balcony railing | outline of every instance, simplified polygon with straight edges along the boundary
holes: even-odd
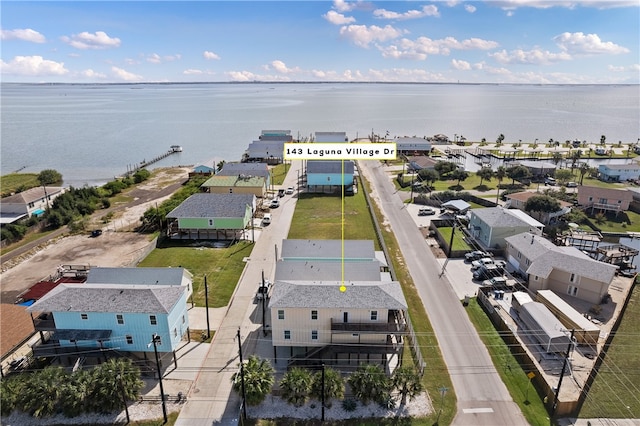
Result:
[[[333,319],[331,321],[331,332],[358,333],[387,334],[391,333],[398,334],[403,334],[407,333],[406,325],[395,322],[376,323],[374,322],[367,323],[357,322],[338,322]]]

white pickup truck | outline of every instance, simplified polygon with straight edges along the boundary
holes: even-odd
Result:
[[[265,279],[264,285],[260,281],[259,284],[258,289],[256,295],[256,299],[260,300],[265,299],[269,297],[269,291],[271,287],[271,285],[270,281],[266,280]]]

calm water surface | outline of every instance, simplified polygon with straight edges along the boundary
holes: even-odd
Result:
[[[345,131],[350,139],[374,133],[391,136],[429,136],[442,132],[453,139],[455,133],[475,142],[485,138],[492,143],[502,132],[506,142],[579,139],[597,143],[603,133],[609,142],[635,142],[640,136],[640,92],[638,86],[531,86],[483,85],[356,84],[328,84],[156,84],[120,85],[37,85],[3,84],[1,95],[1,173],[5,174],[21,169],[26,172],[37,172],[46,168],[54,168],[63,174],[66,185],[102,184],[141,161],[153,158],[176,144],[183,146],[184,151],[156,163],[153,167],[208,164],[221,160],[237,161],[252,141],[257,139],[262,129],[290,129],[295,137],[308,137],[317,131]]]

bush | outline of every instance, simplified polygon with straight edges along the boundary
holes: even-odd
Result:
[[[351,412],[355,411],[357,407],[357,401],[353,399],[349,398],[342,401],[342,408],[347,412]]]

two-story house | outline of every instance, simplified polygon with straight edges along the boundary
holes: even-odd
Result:
[[[566,294],[598,305],[608,292],[609,286],[614,277],[617,266],[595,260],[586,255],[574,247],[557,246],[538,234],[527,232],[523,233],[505,238],[506,243],[505,256],[508,262],[514,269],[527,277],[529,290],[535,291],[548,289],[560,294]]]
[[[187,269],[180,267],[90,267],[85,283],[88,284],[134,285],[179,286],[185,287],[188,299],[192,295],[193,291],[192,285],[193,281],[193,275]]]
[[[505,195],[506,201],[505,207],[517,209],[526,212],[525,207],[527,201],[532,197],[541,195],[540,193],[524,191]],[[557,219],[559,217],[570,212],[572,204],[558,199],[560,205],[560,209],[554,212],[530,212],[535,215],[539,215],[539,220],[545,224],[554,223]]]
[[[353,161],[327,160],[311,160],[307,162],[306,172],[307,178],[307,192],[318,192],[331,193],[340,192],[344,188],[345,194],[353,194],[354,176],[355,165]]]
[[[40,216],[49,208],[57,197],[65,192],[65,188],[61,187],[48,187],[38,186],[7,197],[2,198],[0,205],[0,224],[7,224],[13,223],[21,219],[33,216]]]
[[[577,200],[579,205],[595,210],[608,211],[619,213],[629,209],[629,205],[633,199],[633,194],[626,189],[606,188],[587,186],[579,186]]]
[[[396,144],[396,149],[399,154],[410,156],[417,155],[424,156],[428,155],[431,150],[432,146],[430,142],[423,138],[407,137],[400,137],[393,140]]]
[[[211,177],[201,185],[201,189],[205,192],[213,194],[251,194],[259,198],[264,198],[267,190],[267,179],[260,176],[239,174],[227,176],[217,174]]]
[[[598,176],[600,180],[607,182],[624,182],[628,180],[636,181],[636,180],[640,179],[640,164],[636,163],[630,163],[628,164],[602,164],[598,166]]]
[[[267,189],[271,184],[271,175],[267,164],[256,162],[252,163],[230,162],[228,163],[224,163],[222,169],[216,174],[222,176],[257,176],[265,179]]]
[[[177,207],[167,214],[168,225],[167,232],[168,236],[175,239],[228,239],[243,238],[244,231],[251,223],[256,207],[256,197],[252,194],[225,194],[197,193],[189,197]]]
[[[505,238],[528,231],[541,235],[544,225],[520,210],[512,209],[507,209],[500,207],[493,207],[489,208],[480,208],[470,210],[470,216],[468,229],[473,238],[484,248],[505,248]]]

